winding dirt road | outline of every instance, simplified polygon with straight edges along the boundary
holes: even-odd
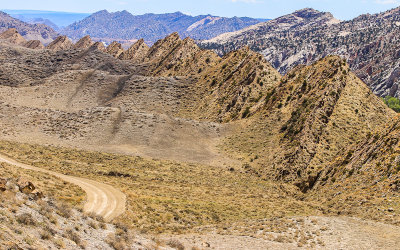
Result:
[[[122,214],[125,210],[126,196],[120,191],[109,185],[101,183],[87,179],[78,177],[69,176],[48,170],[36,167],[18,162],[4,155],[0,154],[0,162],[7,163],[25,169],[32,170],[49,174],[57,177],[65,181],[76,185],[82,188],[86,192],[87,196],[87,200],[84,206],[84,212],[88,213],[92,212],[103,217],[106,221],[110,221],[116,217]]]

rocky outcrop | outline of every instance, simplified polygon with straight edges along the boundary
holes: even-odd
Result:
[[[119,59],[124,60],[130,60],[134,62],[139,62],[144,61],[145,58],[150,48],[147,45],[142,38],[136,42],[127,50],[120,54]]]
[[[253,160],[250,165],[259,175],[272,176],[276,179],[296,184],[304,192],[311,189],[327,166],[339,154],[345,149],[350,148],[371,134],[372,131],[379,131],[397,115],[391,110],[358,78],[350,71],[349,66],[344,60],[336,56],[329,56],[309,66],[298,66],[283,77],[276,87],[269,90],[261,99],[263,106],[249,124],[246,132],[234,139],[234,148],[247,148],[260,159]]]
[[[0,34],[0,40],[3,40],[8,42],[14,44],[26,47],[32,49],[44,49],[44,45],[38,40],[33,40],[27,41],[20,35],[16,29],[12,28]]]
[[[34,185],[29,181],[25,179],[21,178],[17,180],[17,183],[16,183],[19,189],[19,191],[25,194],[31,194],[36,189]]]
[[[56,51],[61,50],[65,50],[72,49],[74,46],[72,42],[67,38],[69,37],[64,36],[60,36],[58,37],[48,45],[47,44],[46,49],[54,50]]]
[[[24,45],[26,47],[32,49],[43,49],[46,47],[38,40],[29,40],[31,41],[27,41]]]
[[[176,32],[158,41],[150,48],[143,60],[144,63],[148,64],[149,73],[153,75],[178,76],[192,75],[199,74],[207,68],[213,66],[219,59],[217,55],[214,52],[200,49],[192,39],[188,38],[181,40],[178,33]]]
[[[4,192],[6,189],[7,180],[5,179],[0,178],[0,192]]]
[[[110,54],[111,55],[116,58],[118,58],[124,51],[121,44],[115,41],[114,40],[106,49],[106,53]]]
[[[91,39],[89,35],[88,35],[84,37],[79,40],[74,46],[75,49],[87,49],[93,45],[94,43]]]
[[[94,49],[104,52],[106,52],[106,48],[102,42],[95,42],[90,48],[90,49]]]
[[[247,47],[240,50],[232,52],[217,61],[216,65],[208,68],[201,73],[201,77],[198,83],[199,89],[202,89],[202,93],[197,94],[200,98],[195,112],[199,114],[200,118],[212,119],[217,121],[224,122],[245,118],[260,109],[260,104],[264,98],[266,92],[277,86],[282,76],[261,56]]]
[[[400,44],[400,7],[382,13],[371,15],[362,15],[352,20],[338,23],[329,13],[319,13],[313,10],[305,10],[281,17],[263,24],[259,24],[235,33],[225,34],[211,40],[202,42],[201,47],[213,49],[219,53],[223,54],[247,45],[252,49],[260,53],[276,68],[282,73],[286,73],[299,64],[310,64],[328,55],[338,55],[347,60],[352,71],[372,89],[375,94],[382,96],[390,95],[400,97],[400,70]]]
[[[10,43],[18,45],[22,45],[26,43],[27,42],[18,32],[15,28],[12,28],[0,34],[0,39],[4,40]]]

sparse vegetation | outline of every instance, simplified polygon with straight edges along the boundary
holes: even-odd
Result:
[[[304,215],[314,213],[315,209],[312,204],[304,203],[296,198],[299,194],[294,186],[282,184],[278,187],[272,181],[265,181],[254,175],[194,164],[186,164],[169,161],[149,160],[139,157],[75,150],[62,148],[1,142],[0,151],[9,154],[23,162],[44,168],[50,168],[66,174],[71,174],[107,183],[126,191],[128,201],[128,212],[118,220],[127,223],[130,227],[139,228],[143,232],[169,232],[180,233],[190,231],[199,226],[216,224],[221,226],[226,223],[276,216],[295,215]],[[119,171],[130,174],[130,178],[115,176],[104,176],[101,172],[93,171],[92,164],[98,164],[98,168],[104,171]],[[278,206],[286,209],[275,209]]]
[[[383,98],[384,103],[390,108],[394,110],[395,112],[400,113],[400,100],[397,98],[389,96],[385,96],[387,97]]]

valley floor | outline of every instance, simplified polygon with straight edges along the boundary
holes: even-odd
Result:
[[[201,249],[208,245],[213,249],[294,249],[302,248],[313,249],[361,249],[365,250],[376,249],[399,249],[400,243],[400,227],[377,222],[361,220],[356,218],[344,217],[331,217],[313,216],[311,217],[299,217],[288,220],[296,221],[296,226],[280,233],[266,233],[260,230],[257,236],[244,236],[239,234],[235,235],[213,233],[202,235],[185,235],[174,237],[187,246],[195,246]]]
[[[25,144],[18,144],[2,141],[0,151],[27,163],[40,167],[41,171],[48,169],[69,175],[81,176],[112,185],[127,194],[127,212],[115,221],[125,223],[144,234],[150,234],[160,247],[182,247],[198,249],[282,249],[308,248],[329,249],[396,249],[400,244],[400,227],[383,223],[342,216],[324,215],[319,204],[303,201],[303,196],[288,185],[268,182],[238,173],[200,165],[176,163],[169,161],[158,161],[128,156]],[[75,195],[80,196],[80,192],[73,192],[71,201]],[[197,180],[191,178],[193,174],[197,176]],[[53,190],[57,193],[62,190]]]

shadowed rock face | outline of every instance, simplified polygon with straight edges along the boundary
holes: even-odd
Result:
[[[62,50],[72,49],[74,46],[72,42],[65,36],[59,36],[52,42],[48,45],[47,44],[46,49],[55,50],[55,51]]]
[[[24,45],[26,47],[32,49],[43,49],[46,47],[38,40],[29,40],[31,41],[27,41]]]

